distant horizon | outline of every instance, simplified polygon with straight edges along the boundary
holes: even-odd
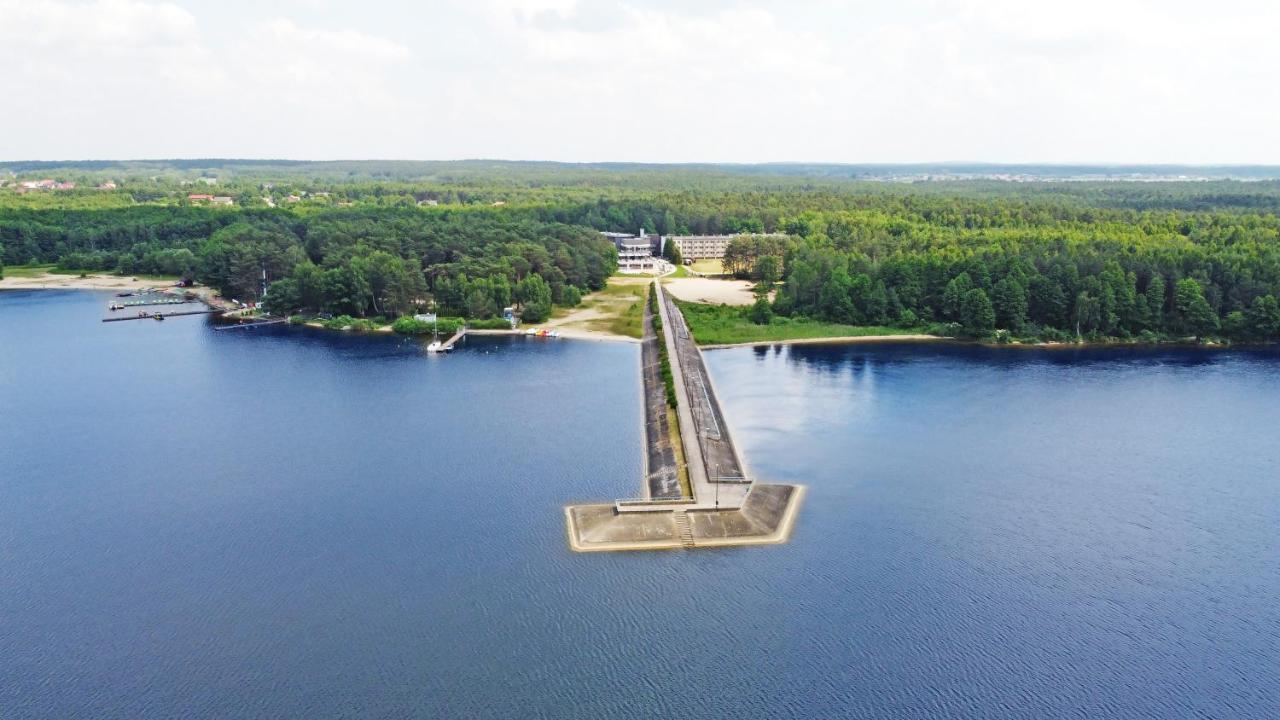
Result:
[[[198,162],[223,163],[245,162],[259,164],[282,163],[294,164],[357,163],[464,163],[543,164],[584,166],[632,165],[636,166],[715,167],[719,166],[742,167],[975,167],[1123,168],[1280,168],[1280,163],[1137,161],[1043,161],[955,160],[925,161],[865,161],[797,160],[737,161],[690,160],[683,161],[606,159],[602,160],[519,159],[495,157],[434,158],[347,157],[317,158],[190,155],[165,157],[35,158],[0,160],[0,167],[29,164],[75,164]]]

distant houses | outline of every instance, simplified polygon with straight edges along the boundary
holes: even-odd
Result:
[[[75,188],[76,184],[72,182],[59,182],[52,179],[43,179],[36,181],[24,181],[20,184],[22,189],[27,190],[71,190]]]
[[[191,193],[187,198],[190,203],[195,204],[205,204],[225,206],[230,206],[234,205],[234,199],[228,196],[217,196],[206,194]]]

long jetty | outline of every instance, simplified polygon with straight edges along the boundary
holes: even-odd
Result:
[[[644,382],[646,442],[646,497],[620,500],[610,504],[570,505],[565,510],[570,547],[577,552],[685,548],[782,543],[788,539],[804,490],[800,485],[762,483],[751,480],[730,436],[729,429],[699,348],[678,307],[663,291],[659,282],[652,285],[663,333],[658,337],[650,310],[646,304],[642,345],[642,375]],[[665,344],[675,388],[677,432],[659,418],[666,416],[664,387],[654,363],[659,342]],[[667,453],[678,437],[685,461],[682,468],[670,468],[676,460]],[[688,493],[672,478],[687,477]],[[661,409],[655,406],[655,397],[662,397]]]
[[[137,320],[154,320],[158,317],[167,318],[181,316],[215,314],[223,312],[222,310],[212,309],[206,309],[204,310],[195,310],[139,314],[130,316],[110,317],[102,319],[102,322],[117,322]]]

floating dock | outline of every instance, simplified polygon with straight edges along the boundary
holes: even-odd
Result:
[[[783,543],[788,540],[805,490],[801,485],[760,483],[751,480],[732,440],[702,355],[676,304],[654,283],[658,314],[664,333],[657,335],[651,312],[646,304],[642,345],[642,373],[644,381],[646,444],[645,497],[600,504],[570,505],[564,509],[570,548],[580,552],[696,548]],[[670,425],[659,365],[659,343],[664,343],[671,368],[677,402],[678,439],[686,463],[679,467],[673,450],[677,437]]]

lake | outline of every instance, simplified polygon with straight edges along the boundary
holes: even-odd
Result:
[[[792,541],[787,545],[685,552],[572,554],[565,540],[563,504],[635,496],[642,480],[642,429],[638,345],[521,338],[471,338],[449,357],[430,357],[412,340],[283,328],[215,332],[201,317],[102,324],[107,293],[0,292],[0,717],[558,717],[1255,718],[1280,716],[1280,353],[1273,350],[998,350],[955,345],[865,345],[715,350],[705,355],[744,460],[756,477],[809,486]]]

